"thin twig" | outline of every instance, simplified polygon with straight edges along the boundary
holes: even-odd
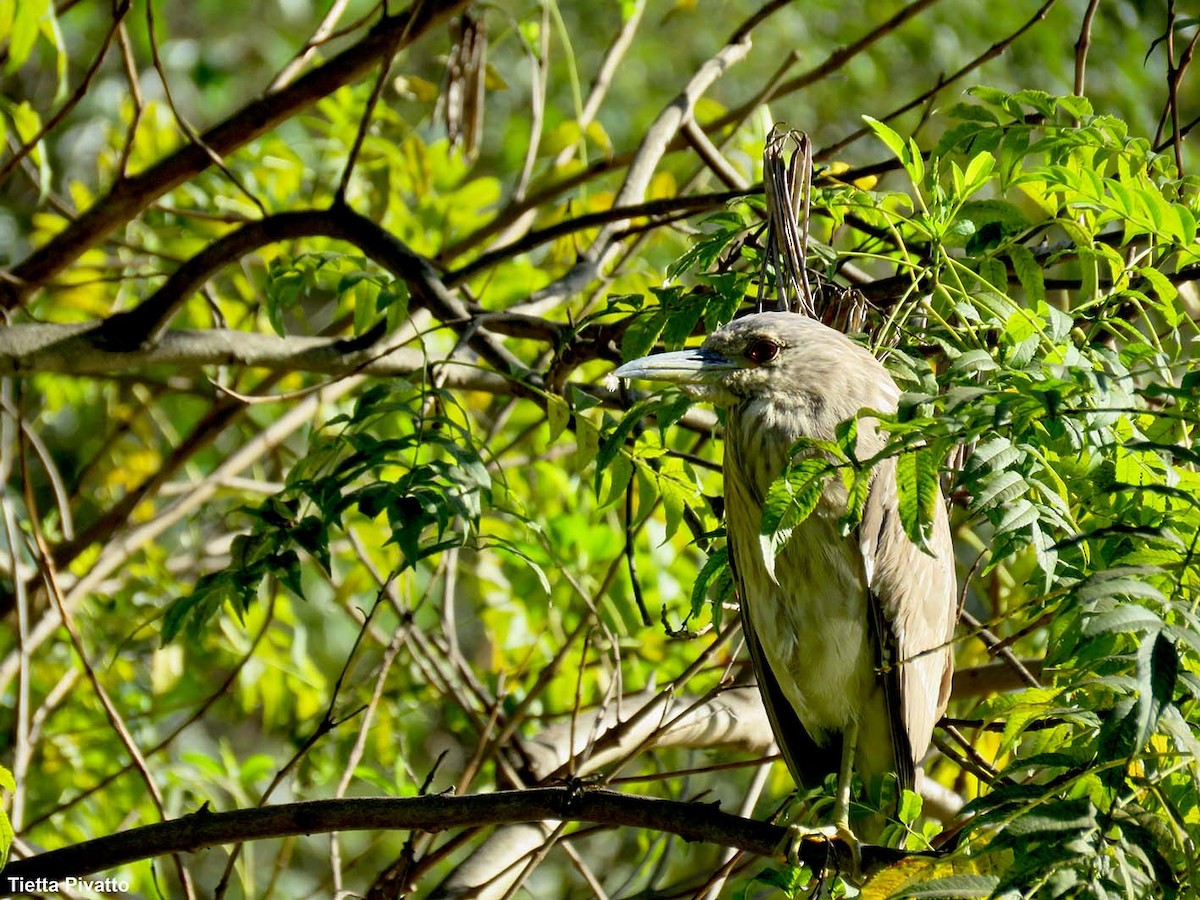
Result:
[[[619,207],[641,202],[660,161],[685,121],[691,117],[696,104],[714,82],[732,66],[744,59],[750,51],[749,30],[783,5],[784,0],[773,0],[743,23],[720,50],[700,66],[681,92],[659,115],[646,131],[631,162],[613,204]],[[580,291],[600,275],[615,254],[615,234],[626,224],[619,221],[605,225],[581,257],[580,262],[550,285],[534,293],[523,303],[514,308],[526,313],[538,314],[557,305],[565,298]]]
[[[370,704],[366,704],[337,719],[334,714],[347,675],[353,663],[357,661],[358,650],[373,618],[385,599],[387,588],[394,574],[378,590],[374,602],[359,629],[331,690],[324,714],[311,733],[286,763],[280,768],[259,797],[256,806],[262,808],[285,778],[323,737],[345,722],[365,712],[370,708]],[[214,900],[219,900],[224,896],[237,861],[244,847],[244,843],[236,843],[229,851],[225,868],[214,892]]]
[[[245,186],[240,178],[226,164],[222,157],[190,124],[180,111],[174,99],[168,76],[159,54],[153,8],[153,2],[146,4],[146,28],[153,66],[158,75],[163,88],[165,99],[179,127],[191,143],[199,147],[208,156],[211,163],[219,169],[239,191],[257,207],[262,215],[267,215],[266,207],[258,197]]]
[[[635,478],[626,485],[624,503],[625,539],[623,554],[626,560],[631,587],[638,610],[641,617],[643,626],[650,627],[652,623],[650,615],[646,606],[636,566],[634,539],[635,529],[633,525],[633,497],[635,489]]]
[[[909,111],[926,103],[947,87],[1002,53],[1026,32],[1044,19],[1057,0],[1045,0],[1041,7],[1025,22],[1011,34],[997,42],[932,88],[922,92],[911,100],[881,117],[881,121],[889,122]],[[818,161],[834,158],[843,151],[846,147],[872,132],[868,126],[856,130],[839,141],[825,147],[813,158]]]
[[[353,82],[371,69],[383,54],[393,47],[395,32],[402,32],[401,49],[467,4],[468,0],[417,0],[409,10],[385,19],[356,44],[339,53],[322,66],[299,77],[291,84],[243,107],[199,136],[203,146],[194,142],[174,152],[138,174],[117,181],[106,196],[99,198],[90,208],[11,270],[12,279],[0,283],[0,309],[10,309],[20,304],[29,293],[65,269],[117,227],[138,215],[145,207],[212,164],[209,152],[225,157],[339,87]]]
[[[131,759],[133,767],[140,776],[160,817],[165,821],[167,817],[164,798],[150,770],[147,762],[119,711],[101,682],[89,658],[81,636],[68,609],[58,582],[58,574],[41,528],[39,515],[28,470],[23,441],[19,441],[18,446],[25,503],[30,526],[31,550],[36,559],[47,589],[74,649],[80,665],[113,731]],[[171,854],[177,874],[186,897],[195,898],[194,886],[179,854]]]
[[[334,195],[334,206],[343,206],[346,202],[346,191],[375,109],[386,83],[396,51],[404,35],[400,33],[394,36],[391,43],[385,49],[380,60],[378,74],[359,121],[354,140],[347,156],[339,183]]]
[[[584,134],[598,113],[609,90],[620,64],[632,42],[646,6],[646,0],[634,0],[633,6],[617,34],[605,53],[588,96],[585,101],[578,122],[581,132],[579,147],[586,149]],[[564,166],[574,152],[574,146],[566,146],[559,154],[555,161],[555,169]]]
[[[350,0],[334,0],[304,46],[273,80],[267,89],[269,93],[276,92],[292,82],[298,73],[313,56],[319,46],[332,36],[340,20],[349,4]]]
[[[125,78],[133,108],[116,169],[118,179],[126,177],[129,163],[144,110],[144,102],[135,54],[124,21],[118,28],[118,38]]]
[[[518,203],[525,197],[533,171],[541,139],[546,107],[550,58],[550,1],[542,0],[542,18],[539,30],[540,43],[536,53],[529,47],[530,65],[530,129],[524,161],[513,192],[513,197]]]
[[[1085,96],[1086,67],[1088,52],[1090,48],[1093,21],[1097,10],[1100,4],[1100,0],[1090,0],[1082,19],[1079,36],[1075,45],[1074,95],[1081,97]]]
[[[714,132],[742,122],[757,109],[774,99],[800,91],[838,71],[859,55],[883,38],[896,31],[905,23],[940,0],[915,0],[852,43],[839,47],[820,63],[807,71],[785,82],[781,81],[782,76],[795,61],[796,54],[790,55],[767,83],[746,102],[729,110],[707,126],[707,131]]]
[[[267,607],[262,624],[253,637],[248,648],[231,668],[222,681],[185,719],[167,733],[164,737],[144,751],[144,756],[148,759],[170,746],[182,733],[201,719],[219,701],[225,698],[246,665],[251,660],[274,621],[274,602]],[[41,815],[27,823],[26,828],[31,829],[68,810],[102,790],[133,769],[134,763],[129,763],[111,773],[73,797],[48,810]]]
[[[13,155],[0,169],[0,185],[4,182],[12,171],[78,104],[86,94],[96,73],[106,57],[114,37],[118,32],[130,7],[130,0],[121,0],[114,7],[112,21],[99,49],[73,94],[54,114],[49,117],[33,135],[14,151]]]

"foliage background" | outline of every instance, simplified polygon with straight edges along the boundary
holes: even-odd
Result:
[[[816,178],[813,267],[875,303],[865,327],[909,392],[891,449],[914,461],[907,496],[948,465],[968,619],[955,646],[962,675],[932,778],[977,813],[952,866],[888,870],[870,890],[879,896],[940,877],[946,895],[1165,895],[1195,892],[1197,652],[1196,239],[1194,20],[1164,3],[729,3],[494,4],[472,10],[487,38],[487,64],[446,79],[462,3],[420,4],[416,14],[368,3],[28,3],[0,5],[4,52],[0,222],[4,309],[2,611],[0,709],[14,858],[209,808],[223,811],[292,799],[486,792],[590,775],[617,789],[769,816],[792,788],[743,691],[734,617],[722,611],[717,420],[672,396],[639,404],[601,383],[617,361],[711,328],[756,291],[762,142],[775,120],[807,130],[829,174]],[[473,828],[435,838],[382,829],[269,840],[114,869],[144,895],[310,896],[395,891],[389,876],[431,895],[504,870],[479,850],[521,840],[512,829]],[[803,889],[762,880],[762,860],[679,839],[661,830],[572,825],[531,839],[539,853],[493,884],[497,896],[519,877],[533,896],[754,895]],[[157,165],[230,116],[239,128],[171,181]],[[683,105],[721,149],[669,116],[674,98],[716,58],[727,68]],[[938,829],[910,807],[897,837],[916,850]],[[451,147],[447,119],[472,122],[471,85],[481,85],[482,122]],[[383,78],[362,47],[382,33],[398,41]],[[359,53],[359,69],[310,86],[302,77]],[[281,77],[325,19],[333,36]],[[282,94],[300,85],[257,129],[257,98]],[[761,12],[750,49],[729,38]],[[88,232],[86,210],[112,211],[105,227]],[[621,34],[630,38],[607,77],[600,77]],[[785,90],[763,102],[778,71]]]

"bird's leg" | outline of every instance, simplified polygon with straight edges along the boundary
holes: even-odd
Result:
[[[834,824],[840,832],[850,833],[849,824],[849,814],[853,764],[857,746],[858,726],[857,721],[852,721],[843,732],[843,741],[838,780],[838,791],[835,805]]]
[[[849,814],[853,769],[858,733],[858,722],[852,722],[843,730],[842,743],[842,752],[839,769],[833,821],[828,825],[815,828],[792,824],[788,826],[788,833],[780,849],[790,864],[799,865],[799,849],[803,841],[817,839],[825,840],[838,839],[850,850],[852,863],[851,880],[856,883],[861,883],[862,864],[861,843],[849,826]]]

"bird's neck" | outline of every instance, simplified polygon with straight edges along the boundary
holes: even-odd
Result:
[[[789,451],[803,437],[834,441],[837,424],[854,416],[867,404],[846,403],[830,406],[810,395],[789,394],[779,399],[759,397],[750,398],[730,408],[727,415],[725,440],[727,463],[725,470],[727,480],[733,472],[745,481],[749,493],[760,504],[772,482],[780,476],[790,460]],[[872,419],[860,419],[857,454],[860,460],[877,452],[880,440]]]
[[[781,403],[768,398],[751,398],[729,409],[726,421],[725,450],[727,461],[725,468],[727,480],[733,471],[746,481],[749,493],[760,505],[771,483],[780,476],[789,461],[789,451],[798,439],[804,436],[832,439],[832,433],[825,435],[818,420],[819,410],[813,409],[811,404],[793,402]]]

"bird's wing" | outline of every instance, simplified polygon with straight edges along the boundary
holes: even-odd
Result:
[[[898,514],[895,458],[879,463],[865,507],[859,536],[872,603],[872,619],[901,786],[912,788],[915,770],[930,744],[933,727],[944,711],[948,700],[953,661],[950,646],[957,611],[952,542],[944,504],[938,496],[930,544],[936,555],[932,557],[908,539]]]
[[[821,785],[829,774],[838,772],[841,754],[841,735],[831,737],[825,745],[818,745],[806,731],[767,663],[760,641],[744,605],[745,587],[738,573],[731,541],[730,546],[730,564],[742,603],[742,628],[765,709],[781,753],[798,787],[807,788]]]

